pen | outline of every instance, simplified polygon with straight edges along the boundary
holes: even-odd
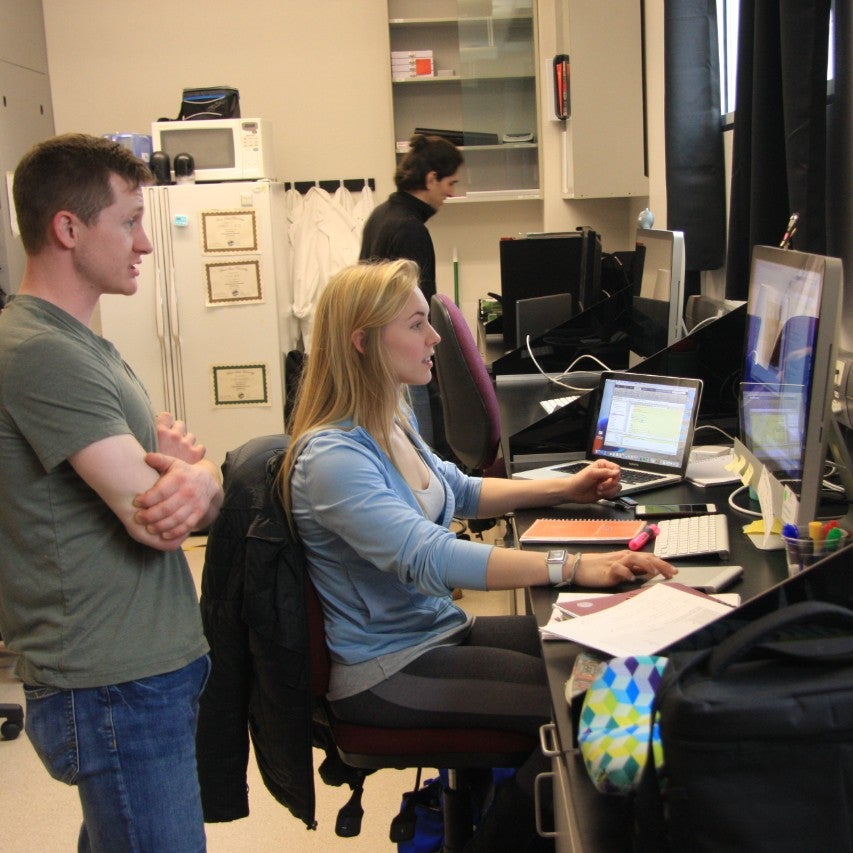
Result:
[[[636,551],[642,549],[650,539],[653,539],[659,532],[660,528],[655,524],[651,523],[645,525],[638,534],[631,539],[628,544],[629,549]]]
[[[793,539],[799,539],[799,532],[797,526],[794,524],[788,523],[783,526],[782,533],[783,537]]]
[[[796,231],[799,218],[799,214],[795,212],[790,217],[787,225],[786,230],[780,243],[780,248],[786,249],[790,248],[791,241]]]
[[[838,526],[838,522],[833,519],[824,523],[822,530],[822,537],[825,539],[829,531],[834,528]]]
[[[821,544],[823,540],[823,524],[819,521],[812,521],[808,523],[809,537],[814,544],[816,551],[820,549]]]
[[[836,526],[828,530],[824,543],[824,549],[826,553],[834,552],[841,544],[844,537],[844,533],[840,527]]]

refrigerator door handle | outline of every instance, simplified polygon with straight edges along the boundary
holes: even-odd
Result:
[[[162,385],[165,398],[163,402],[168,411],[175,410],[175,399],[172,391],[171,370],[171,351],[166,335],[167,310],[166,297],[166,284],[162,259],[165,247],[161,224],[163,201],[163,188],[152,187],[146,189],[147,203],[150,210],[152,224],[151,233],[154,249],[153,253],[154,273],[154,304],[155,326],[159,353]]]

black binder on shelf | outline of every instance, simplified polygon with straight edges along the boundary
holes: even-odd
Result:
[[[429,136],[436,136],[443,137],[457,146],[470,146],[497,145],[499,141],[498,135],[494,133],[468,131],[425,128],[416,127],[414,133]]]

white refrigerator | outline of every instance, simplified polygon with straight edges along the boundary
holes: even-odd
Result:
[[[141,262],[138,292],[132,296],[105,296],[100,301],[102,335],[113,342],[146,387],[156,411],[167,410],[179,417],[207,448],[207,457],[220,465],[227,451],[256,436],[284,432],[283,354],[295,347],[296,333],[289,276],[287,221],[284,206],[284,185],[263,181],[145,187],[145,225],[155,250]]]

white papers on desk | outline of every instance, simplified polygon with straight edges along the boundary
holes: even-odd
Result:
[[[616,605],[582,617],[568,618],[558,621],[552,618],[546,627],[551,638],[570,640],[614,656],[654,654],[732,611],[730,606],[712,598],[696,594],[664,584],[658,584],[640,591]]]
[[[540,626],[540,635],[542,639],[554,639],[563,640],[568,638],[552,629],[552,628],[564,622],[572,617],[558,606],[562,602],[578,601],[590,599],[606,597],[610,593],[583,593],[563,592],[558,594],[557,601],[552,608],[552,612],[548,623],[544,626]]]
[[[689,482],[702,487],[738,482],[739,474],[732,467],[734,457],[732,448],[709,445],[705,446],[694,447],[690,455],[685,477]]]
[[[739,478],[738,473],[727,469],[733,458],[732,448],[727,446],[711,445],[695,446],[691,452],[685,476],[688,481],[696,485],[703,486],[717,485],[737,482]]]

